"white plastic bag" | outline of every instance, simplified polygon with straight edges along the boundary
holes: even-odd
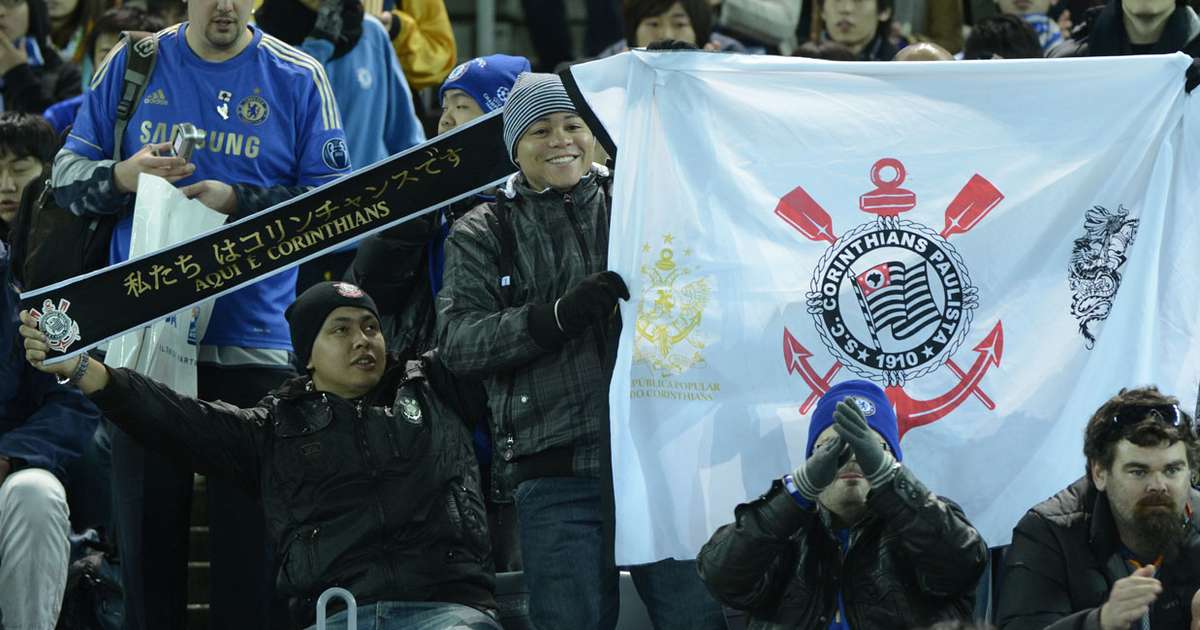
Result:
[[[176,391],[189,396],[197,396],[197,347],[205,332],[212,304],[211,300],[174,314],[159,322],[113,340],[109,347],[105,362],[115,367],[127,367],[168,386]],[[217,227],[224,223],[226,216],[208,208],[198,201],[187,199],[174,185],[159,177],[143,174],[139,178],[135,205],[130,254],[131,258],[167,247]]]

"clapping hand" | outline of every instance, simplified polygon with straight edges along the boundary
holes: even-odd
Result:
[[[895,463],[895,459],[884,447],[878,435],[868,424],[863,412],[853,400],[845,399],[838,403],[834,412],[834,428],[837,433],[849,446],[866,479],[874,486],[886,480]]]

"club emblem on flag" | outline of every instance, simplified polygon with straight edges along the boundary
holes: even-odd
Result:
[[[800,186],[781,199],[774,213],[810,240],[830,244],[814,270],[807,305],[817,332],[835,362],[822,376],[808,361],[814,356],[788,329],[784,329],[785,359],[789,373],[798,373],[812,390],[800,411],[806,414],[842,368],[883,385],[896,409],[903,431],[938,420],[973,394],[990,410],[995,406],[979,386],[985,373],[1000,362],[1003,338],[1000,322],[974,349],[977,358],[968,370],[961,369],[953,358],[968,338],[979,297],[963,258],[947,238],[973,229],[1004,196],[982,176],[975,174],[945,210],[945,228],[940,233],[919,222],[899,217],[917,206],[916,194],[902,187],[907,173],[901,161],[887,157],[874,163],[869,176],[875,188],[859,197],[859,209],[877,217],[836,236],[831,216]],[[959,384],[944,395],[929,401],[912,399],[903,389],[905,385],[944,367],[954,372]]]
[[[47,336],[49,348],[58,352],[64,352],[76,341],[80,339],[80,330],[78,324],[66,314],[71,302],[65,300],[60,300],[56,308],[51,300],[47,299],[43,303],[42,312],[35,309],[31,310],[30,314],[38,325],[38,329]]]
[[[693,335],[702,322],[703,311],[709,300],[711,289],[707,278],[688,279],[693,270],[676,261],[672,235],[663,236],[664,245],[657,253],[656,262],[640,267],[644,287],[638,309],[634,354],[634,362],[649,364],[663,376],[678,375],[693,367],[704,365],[703,351],[705,342]],[[650,254],[654,250],[647,244],[642,247],[643,254]],[[685,249],[682,255],[689,256],[691,252]]]

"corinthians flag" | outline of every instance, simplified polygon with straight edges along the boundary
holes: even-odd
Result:
[[[610,395],[619,564],[692,557],[717,527],[732,520],[735,504],[758,496],[803,461],[808,419],[818,397],[839,380],[868,379],[884,387],[898,414],[905,462],[932,490],[960,502],[991,545],[1005,544],[1023,512],[1083,474],[1082,435],[1086,421],[1099,404],[1123,387],[1154,383],[1193,409],[1200,366],[1200,213],[1196,213],[1200,105],[1183,91],[1187,56],[904,64],[850,63],[690,52],[636,52],[571,68],[578,87],[617,153],[609,266],[624,277],[634,298],[621,305],[624,327]]]

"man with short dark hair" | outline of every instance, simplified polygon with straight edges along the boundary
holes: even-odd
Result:
[[[8,280],[9,251],[6,233],[25,185],[41,176],[56,148],[57,140],[48,123],[32,113],[0,112],[0,628],[52,630],[57,620],[67,579],[70,525],[66,491],[68,468],[78,459],[96,429],[100,414],[94,406],[77,392],[36,371],[22,361],[18,349],[16,311],[19,296]]]
[[[820,16],[823,21],[826,37],[849,48],[862,61],[892,61],[898,49],[889,39],[893,15],[893,0],[822,0],[820,7]]]
[[[853,380],[836,384],[820,398],[810,421],[805,460],[793,473],[775,481],[765,495],[734,509],[734,522],[717,529],[698,556],[700,573],[711,592],[726,605],[750,613],[749,630],[793,629],[867,630],[920,627],[943,620],[970,620],[976,584],[985,567],[987,548],[958,505],[931,492],[903,464],[895,411],[882,389],[869,381]]]
[[[215,475],[234,481],[256,495],[266,511],[270,543],[282,551],[276,568],[278,589],[292,601],[292,629],[312,623],[315,599],[328,587],[341,586],[356,596],[359,618],[369,619],[372,630],[498,630],[488,538],[478,472],[465,419],[480,417],[483,400],[464,391],[432,352],[421,356],[388,354],[375,301],[357,286],[343,282],[323,282],[306,290],[286,311],[293,342],[306,374],[286,382],[256,404],[240,408],[223,402],[210,403],[187,397],[131,370],[110,368],[86,355],[49,366],[43,363],[48,347],[27,311],[21,314],[26,359],[33,367],[71,381],[100,407],[108,419],[139,439],[149,449],[202,461]],[[330,618],[330,629],[347,628],[347,614],[341,611]]]
[[[1193,57],[1200,56],[1200,16],[1183,0],[1109,0],[1102,10],[1089,12],[1083,25],[1073,30],[1072,39],[1065,40],[1047,52],[1047,57],[1105,56],[1183,52]]]
[[[1001,630],[1050,629],[1146,630],[1194,628],[1200,599],[1200,532],[1192,514],[1200,504],[1200,493],[1190,487],[1200,451],[1190,416],[1179,407],[1178,399],[1159,392],[1154,386],[1122,391],[1104,403],[1088,421],[1084,442],[1088,474],[1029,511],[1014,529],[1012,546],[1005,557],[998,614]]]
[[[0,116],[0,241],[9,242],[9,232],[16,218],[25,188],[45,176],[59,143],[55,132],[46,121],[37,115],[18,112],[2,112]]]

